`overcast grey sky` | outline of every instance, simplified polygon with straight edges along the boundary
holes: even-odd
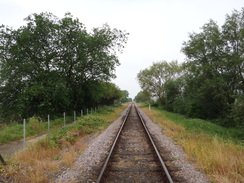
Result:
[[[125,46],[124,53],[119,55],[121,65],[116,69],[117,78],[113,82],[123,90],[127,90],[132,98],[141,90],[136,79],[137,74],[141,70],[150,66],[153,62],[165,60],[168,61],[177,60],[182,63],[185,59],[181,51],[182,43],[188,40],[189,33],[195,32],[199,32],[201,27],[211,19],[217,22],[219,26],[223,25],[226,14],[231,14],[234,9],[240,11],[244,4],[244,0],[37,0],[0,0],[0,24],[8,25],[14,28],[18,28],[26,23],[22,20],[32,13],[50,12],[62,19],[66,12],[70,12],[74,17],[79,19],[89,30],[94,27],[100,27],[107,22],[111,27],[125,30],[130,33],[128,42]]]

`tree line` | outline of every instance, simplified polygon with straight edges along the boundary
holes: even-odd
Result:
[[[140,86],[143,91],[138,94],[135,99],[138,101],[147,101],[152,98],[158,105],[163,106],[164,109],[191,117],[197,118],[208,119],[225,126],[244,127],[244,8],[239,13],[236,9],[230,15],[226,15],[225,23],[220,27],[212,20],[202,26],[201,32],[189,34],[189,40],[183,43],[182,51],[186,57],[186,61],[182,63],[175,61],[168,62],[164,61],[154,63],[150,67],[140,71],[137,76]]]
[[[33,14],[25,18],[26,24],[17,29],[4,25],[0,26],[0,119],[6,119],[17,120],[23,118],[30,117],[34,115],[41,116],[49,114],[57,115],[65,111],[79,110],[85,107],[94,107],[100,105],[107,105],[112,104],[124,97],[125,92],[120,90],[116,85],[110,82],[111,78],[115,78],[115,67],[120,64],[117,56],[117,52],[122,52],[124,45],[127,41],[128,37],[128,33],[117,29],[112,29],[106,24],[98,28],[93,28],[91,32],[87,31],[85,25],[75,18],[69,13],[65,14],[64,18],[60,19],[51,13],[41,13],[39,14]]]

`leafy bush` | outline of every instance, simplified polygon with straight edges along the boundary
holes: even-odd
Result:
[[[236,98],[235,102],[232,106],[231,115],[231,117],[233,120],[234,125],[240,128],[244,129],[244,96],[239,96],[241,97]]]
[[[96,132],[100,127],[104,127],[108,126],[110,122],[108,122],[104,120],[100,117],[100,114],[95,114],[97,115],[88,115],[81,117],[78,118],[76,122],[70,125],[59,129],[51,133],[51,140],[54,146],[56,146],[59,142],[61,139],[65,139],[67,141],[71,143],[73,143],[75,139],[71,134],[70,136],[70,132],[75,131],[80,131],[86,134],[90,134]],[[105,108],[104,107],[103,112],[111,113],[112,109],[110,108]]]
[[[176,99],[173,103],[173,112],[180,114],[186,114],[186,104],[183,98],[178,98],[180,99]]]
[[[41,121],[40,118],[33,116],[35,117],[31,117],[29,120],[28,125],[32,130],[34,130],[38,131],[40,129],[40,125]]]
[[[18,123],[14,123],[8,126],[6,126],[2,129],[0,129],[0,144],[2,144],[10,141],[19,139],[23,137],[23,125]]]

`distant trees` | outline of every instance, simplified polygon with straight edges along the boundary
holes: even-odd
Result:
[[[121,91],[122,95],[122,99],[121,97],[120,102],[124,103],[127,102],[131,102],[132,100],[133,99],[129,98],[129,92],[127,90],[123,90]]]
[[[235,11],[230,15],[226,16],[225,24],[220,28],[212,19],[202,27],[202,32],[198,33],[193,33],[189,35],[189,40],[183,43],[182,51],[186,55],[187,61],[181,65],[175,66],[184,70],[174,70],[172,74],[174,76],[169,79],[168,68],[165,72],[165,62],[160,62],[155,64],[151,67],[142,71],[138,74],[138,79],[142,89],[148,91],[153,96],[155,96],[155,91],[160,91],[161,95],[157,95],[158,100],[166,109],[193,117],[208,119],[214,119],[223,125],[230,126],[236,126],[243,127],[244,123],[244,66],[244,7],[241,12]],[[154,77],[149,76],[151,71]],[[159,69],[153,70],[154,66]],[[164,63],[164,65],[159,65],[159,63]],[[142,75],[146,75],[147,77],[144,76],[142,80]],[[144,86],[150,86],[148,89]],[[160,73],[162,69],[163,75]]]
[[[115,77],[114,71],[119,62],[116,52],[121,51],[127,41],[128,33],[115,29],[111,29],[108,25],[98,28],[94,28],[91,33],[87,32],[85,27],[78,19],[74,19],[70,13],[67,13],[64,18],[60,19],[50,13],[43,13],[39,14],[32,14],[26,18],[27,24],[15,30],[7,26],[2,25],[0,29],[0,108],[1,116],[11,116],[12,118],[25,117],[50,113],[57,114],[66,110],[72,110],[80,108],[84,106],[88,107],[99,104],[107,103],[112,103],[120,97],[119,90],[116,86],[108,82],[110,79]],[[106,97],[101,89],[106,89],[109,93]]]
[[[94,83],[94,85],[87,88],[87,92],[89,93],[87,96],[87,101],[90,102],[85,105],[89,107],[89,103],[93,105],[93,106],[104,105],[111,105],[115,103],[115,102],[119,103],[122,100],[123,96],[123,91],[118,88],[115,84],[108,82],[96,82],[98,83]]]
[[[157,98],[160,105],[163,105],[167,103],[170,98],[169,93],[165,93],[170,84],[170,82],[174,81],[180,76],[181,68],[177,61],[173,61],[168,63],[167,61],[161,61],[163,62],[158,62],[153,64],[149,69],[145,69],[139,72],[137,76],[140,86],[146,95]]]
[[[143,103],[148,102],[151,100],[150,97],[151,96],[148,96],[145,92],[141,91],[135,96],[134,100],[137,102],[145,102]]]

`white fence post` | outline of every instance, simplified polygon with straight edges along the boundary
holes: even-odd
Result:
[[[50,116],[48,114],[48,143],[50,143]]]
[[[26,120],[24,118],[23,125],[23,131],[24,145],[24,149],[26,146]]]
[[[66,125],[66,117],[65,119],[66,115],[65,117],[65,111],[63,115],[64,119],[64,128]]]
[[[81,110],[81,118],[83,115],[83,110]]]

